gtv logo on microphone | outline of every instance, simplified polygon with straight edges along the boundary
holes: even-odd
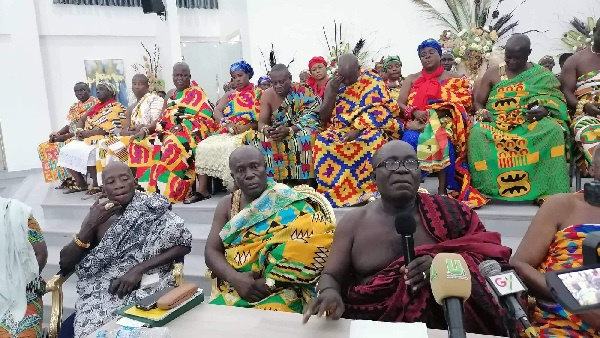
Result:
[[[520,292],[526,290],[520,280],[517,276],[514,271],[508,271],[503,273],[489,277],[489,279],[493,285],[499,295],[503,296]]]

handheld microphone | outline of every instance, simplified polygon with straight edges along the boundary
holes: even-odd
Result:
[[[531,326],[526,312],[522,307],[516,295],[521,292],[526,291],[525,287],[517,275],[514,270],[510,270],[502,272],[500,265],[497,261],[491,260],[487,260],[480,263],[479,268],[481,274],[487,279],[488,283],[499,302],[508,312],[509,316],[520,324],[527,337],[539,337],[538,332]]]
[[[430,271],[430,282],[433,295],[438,304],[443,305],[445,317],[448,325],[448,337],[453,338],[466,338],[466,334],[464,326],[464,311],[463,302],[470,297],[472,285],[470,272],[464,259],[461,255],[452,253],[439,253],[433,259]]]
[[[402,249],[404,256],[404,263],[406,267],[415,257],[413,234],[415,233],[417,224],[414,218],[414,215],[410,212],[405,212],[396,216],[395,221],[395,226],[397,233],[401,235],[402,239]]]

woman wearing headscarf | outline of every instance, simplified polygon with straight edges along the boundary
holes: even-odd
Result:
[[[329,80],[327,73],[327,63],[323,57],[319,56],[314,56],[309,62],[308,67],[309,65],[310,76],[306,82],[306,83],[313,91],[317,96],[323,99],[324,95],[325,88]]]
[[[86,194],[91,195],[100,192],[98,185],[96,171],[96,153],[97,143],[107,136],[116,134],[121,128],[126,119],[125,108],[115,99],[117,92],[117,88],[113,83],[106,81],[101,81],[97,86],[97,97],[100,102],[95,105],[91,110],[78,121],[77,127],[73,140],[63,147],[59,156],[58,165],[65,168],[75,181],[75,184],[70,185],[64,193],[68,194],[88,190],[87,183],[84,177],[89,171],[93,180],[93,185]]]
[[[3,271],[0,275],[0,338],[25,338],[42,337],[42,311],[43,307],[42,296],[45,291],[45,283],[40,275],[47,261],[48,252],[39,225],[32,215],[32,209],[19,201],[0,197],[0,271]]]
[[[389,56],[384,60],[383,65],[383,71],[386,75],[384,81],[386,84],[386,86],[390,92],[390,96],[397,102],[399,95],[401,86],[404,79],[401,72],[402,64],[401,60],[399,56],[395,55],[396,56]]]
[[[400,107],[405,128],[403,140],[411,144],[416,149],[418,158],[423,175],[437,171],[439,181],[438,194],[447,195],[447,188],[453,191],[452,196],[466,203],[472,207],[479,207],[487,203],[487,199],[476,190],[470,186],[470,175],[468,171],[466,161],[468,132],[467,113],[472,104],[472,98],[469,92],[469,82],[456,74],[445,70],[441,63],[442,50],[440,44],[435,39],[429,39],[422,42],[417,50],[423,68],[421,72],[408,76],[402,86],[398,101]]]
[[[263,91],[269,89],[267,88],[271,88],[272,86],[271,78],[267,75],[263,76],[262,76],[258,79],[258,83],[257,84]]]
[[[218,126],[217,132],[200,143],[196,149],[195,157],[197,174],[220,178],[226,186],[234,186],[228,163],[230,154],[238,147],[242,145],[242,140],[247,132],[257,129],[260,110],[260,98],[262,94],[260,87],[253,85],[250,80],[254,74],[252,67],[244,60],[231,65],[230,72],[235,89],[228,92],[219,102],[214,111],[214,118]],[[208,198],[198,193],[193,193],[183,202],[189,204]]]

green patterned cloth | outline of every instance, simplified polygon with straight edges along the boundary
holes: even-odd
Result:
[[[335,225],[326,220],[317,203],[313,203],[307,196],[292,189],[285,185],[270,181],[267,188],[260,197],[235,214],[237,196],[233,198],[231,219],[224,227],[220,234],[225,250],[225,256],[230,265],[239,272],[252,272],[264,278],[266,283],[271,286],[272,295],[256,303],[250,303],[240,297],[231,284],[224,280],[214,279],[211,304],[233,306],[267,310],[302,313],[305,305],[315,296],[315,286],[326,261],[332,241]]]
[[[535,200],[549,195],[569,192],[569,179],[567,169],[565,140],[569,140],[569,120],[565,98],[559,88],[560,84],[554,75],[539,65],[533,65],[531,69],[525,71],[512,79],[504,79],[493,87],[488,100],[487,107],[494,116],[494,123],[479,123],[473,126],[468,142],[469,168],[472,174],[472,184],[481,192],[489,197],[503,200],[522,201]],[[531,123],[526,122],[525,111],[534,104],[547,107],[550,116]]]

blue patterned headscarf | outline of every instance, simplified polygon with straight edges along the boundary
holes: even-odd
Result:
[[[254,73],[253,69],[250,64],[249,64],[245,61],[243,60],[232,64],[230,68],[230,73],[232,73],[235,71],[242,71],[246,73],[247,73],[250,79],[253,77]]]
[[[268,76],[261,76],[258,80],[258,85],[260,86],[262,83],[267,82],[271,82],[271,78]]]
[[[442,54],[442,48],[438,41],[434,39],[431,38],[424,41],[418,46],[417,50],[420,55],[421,50],[427,47],[429,47],[433,48],[437,50],[439,55],[441,56]]]

